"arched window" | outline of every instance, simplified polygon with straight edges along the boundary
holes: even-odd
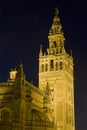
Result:
[[[50,60],[50,70],[53,70],[54,68],[54,61],[52,60]]]
[[[60,62],[60,70],[62,70],[62,62]]]
[[[7,121],[7,122],[12,120],[12,114],[10,110],[8,109],[3,109],[1,112],[1,120],[3,121]]]
[[[42,64],[41,67],[41,72],[44,72],[44,64]]]
[[[48,71],[48,64],[45,64],[45,71]]]
[[[56,62],[56,70],[58,70],[58,62]]]
[[[58,46],[56,45],[56,41],[54,41],[54,47]]]

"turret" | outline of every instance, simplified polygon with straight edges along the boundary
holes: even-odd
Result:
[[[18,67],[15,81],[15,92],[17,95],[18,96],[22,96],[24,92],[22,91],[24,91],[25,81],[25,75],[23,69],[23,65],[21,63]],[[23,92],[23,93],[22,94],[22,92]]]
[[[9,79],[14,81],[16,77],[17,72],[16,67],[15,69],[11,69],[10,73],[9,74]]]

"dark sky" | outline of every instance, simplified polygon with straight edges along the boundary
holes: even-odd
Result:
[[[65,43],[65,47],[68,53],[71,49],[73,53],[74,63],[75,87],[75,101],[76,123],[76,130],[87,130],[87,81],[86,83],[87,77],[87,57],[86,59],[87,53],[87,1],[85,0],[48,0],[44,1],[40,0],[27,0],[29,1],[24,0],[18,1],[20,0],[13,0],[9,1],[7,0],[3,0],[0,4],[0,81],[6,81],[8,77],[10,69],[16,67],[21,62],[23,63],[25,74],[26,72],[26,77],[28,81],[33,81],[34,84],[37,85],[38,75],[38,60],[39,50],[40,44],[44,44],[43,45],[44,52],[48,46],[48,40],[47,38],[49,30],[51,26],[54,15],[55,10],[54,12],[55,7],[59,7],[59,14],[64,33],[66,41]]]

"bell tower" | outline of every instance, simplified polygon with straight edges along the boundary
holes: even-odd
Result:
[[[65,49],[64,44],[65,44],[65,40],[61,25],[59,16],[58,15],[59,13],[57,7],[55,10],[55,16],[54,16],[52,25],[49,32],[48,38],[49,42],[49,46],[47,49],[46,53],[43,54],[42,47],[42,46],[40,47],[39,60],[39,89],[43,91],[43,92],[46,91],[47,85],[48,84],[49,84],[50,98],[50,106],[49,106],[51,111],[50,114],[52,114],[52,118],[55,124],[56,124],[57,130],[75,130],[75,126],[74,107],[74,84],[73,65],[73,59],[72,55],[68,54]]]

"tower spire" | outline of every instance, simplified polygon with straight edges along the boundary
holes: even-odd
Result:
[[[59,13],[58,8],[55,8],[55,15],[53,19],[53,22],[50,29],[48,38],[49,40],[49,45],[48,54],[57,54],[61,52],[64,52],[64,40],[65,42],[64,34],[62,30],[62,27],[59,16],[58,15]]]
[[[49,36],[59,34],[63,33],[62,32],[62,27],[60,21],[60,19],[58,15],[59,13],[58,8],[55,8],[55,15],[53,19],[53,23],[51,27],[49,32]]]

